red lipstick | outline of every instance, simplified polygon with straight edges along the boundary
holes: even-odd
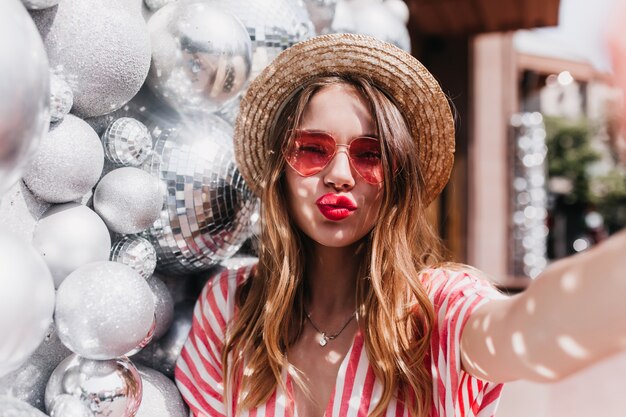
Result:
[[[316,202],[316,204],[323,216],[332,221],[339,221],[344,219],[351,215],[357,208],[357,204],[350,198],[344,195],[340,195],[328,193],[319,198]]]

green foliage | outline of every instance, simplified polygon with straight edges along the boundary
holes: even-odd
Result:
[[[604,218],[606,227],[612,232],[626,226],[626,169],[613,159],[611,167],[605,175],[593,175],[591,167],[602,159],[602,155],[591,147],[591,140],[595,132],[586,119],[574,121],[562,118],[546,117],[545,121],[547,137],[546,142],[548,149],[548,174],[550,178],[559,177],[567,179],[572,184],[572,191],[563,197],[567,204],[580,204],[590,207],[594,207]]]
[[[561,118],[550,118],[546,117],[545,121],[547,137],[546,142],[548,149],[548,177],[560,177],[568,179],[571,183],[573,188],[570,194],[566,196],[567,201],[572,204],[590,201],[590,193],[588,169],[588,165],[599,160],[601,156],[590,147],[590,128],[586,121],[572,121]]]

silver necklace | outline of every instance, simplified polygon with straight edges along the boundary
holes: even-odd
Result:
[[[323,347],[327,345],[328,341],[332,340],[339,336],[351,321],[356,317],[357,311],[353,312],[344,324],[339,331],[333,334],[328,334],[324,331],[320,330],[320,329],[312,320],[310,312],[306,312],[306,317],[314,329],[321,335],[321,339],[318,344]]]

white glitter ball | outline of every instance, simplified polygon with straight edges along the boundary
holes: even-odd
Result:
[[[73,93],[68,83],[59,76],[52,73],[50,75],[50,112],[51,122],[58,122],[64,118],[71,110],[73,103]]]
[[[118,109],[137,93],[144,81],[149,70],[151,54],[150,39],[145,22],[140,12],[130,13],[128,8],[117,2],[101,0],[62,0],[57,7],[30,12],[43,38],[51,68],[64,74],[74,94],[74,112],[84,117],[102,115]]]
[[[52,203],[60,203],[72,201],[80,198],[94,187],[98,180],[102,171],[104,162],[104,153],[101,142],[94,130],[84,121],[74,115],[68,115],[58,124],[52,126],[50,131],[43,139],[37,152],[24,177],[24,182],[35,195],[45,201]]]
[[[32,10],[36,10],[48,8],[54,6],[58,4],[60,0],[22,0],[22,2],[26,8]]]
[[[161,184],[159,179],[137,168],[123,167],[112,171],[103,177],[96,188],[93,201],[95,211],[103,218],[109,229],[117,233],[126,234],[132,234],[140,232],[151,226],[158,218],[163,205],[163,194]]]
[[[189,415],[183,402],[180,394],[175,384],[169,378],[155,370],[142,366],[137,367],[142,380],[143,390],[143,395],[142,402],[135,417],[185,417]]]
[[[153,325],[155,310],[153,294],[145,280],[131,268],[116,262],[105,261],[88,264],[76,270],[65,279],[57,291],[55,317],[59,338],[69,349],[86,358],[101,360],[119,357],[132,350],[143,341]]]
[[[33,407],[26,403],[11,397],[5,396],[0,396],[0,417],[47,417],[45,414]]]

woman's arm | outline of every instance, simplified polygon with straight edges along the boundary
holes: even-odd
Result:
[[[554,381],[565,377],[609,355],[626,348],[626,231],[622,231],[589,251],[554,263],[522,293],[508,299],[491,301],[480,307],[473,313],[464,329],[461,342],[462,361],[464,369],[472,375],[489,381],[502,382],[517,379],[525,379],[539,381]]]

